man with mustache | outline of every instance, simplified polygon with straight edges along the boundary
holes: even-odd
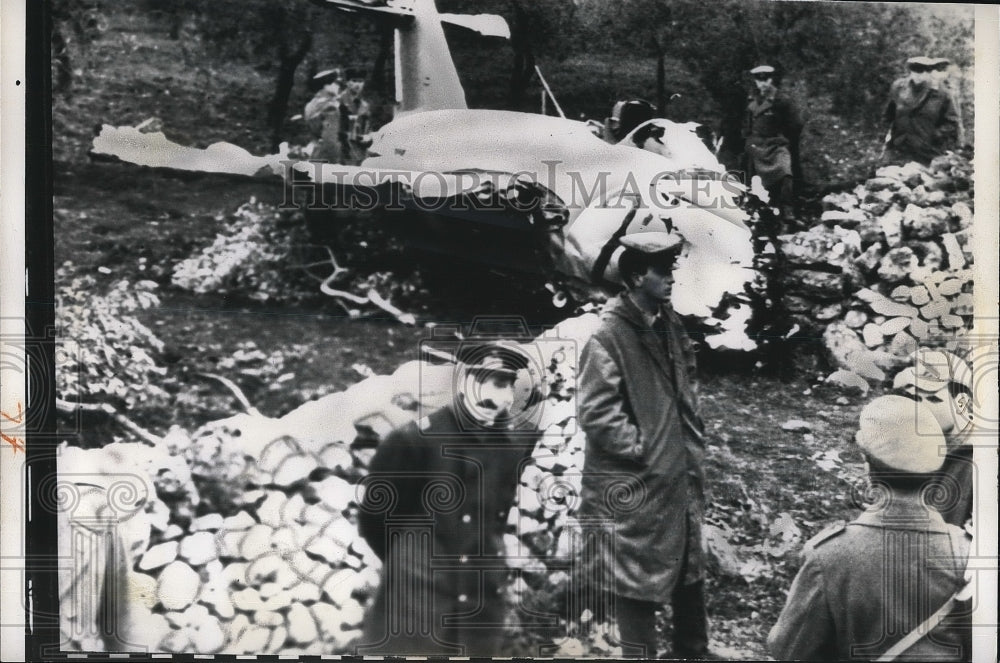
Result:
[[[504,603],[499,593],[507,575],[500,539],[515,496],[522,461],[531,454],[537,435],[518,436],[509,428],[519,405],[518,393],[528,375],[529,357],[516,343],[497,341],[483,344],[466,344],[459,348],[454,402],[422,419],[393,431],[379,446],[363,482],[365,493],[360,505],[359,530],[383,564],[382,583],[366,618],[364,643],[358,646],[356,654],[486,656],[497,655],[503,642]]]

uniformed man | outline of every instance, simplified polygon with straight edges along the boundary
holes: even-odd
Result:
[[[516,438],[508,428],[516,398],[515,385],[525,377],[529,358],[516,344],[496,341],[484,345],[468,343],[460,348],[455,401],[420,421],[396,429],[381,443],[370,465],[359,515],[359,531],[384,564],[380,588],[366,618],[364,643],[357,647],[357,654],[489,656],[498,654],[503,633],[504,607],[499,591],[507,575],[499,541],[514,499],[522,460],[532,452],[536,436]]]
[[[668,601],[672,608],[672,656],[701,659],[708,655],[708,629],[704,590],[705,567],[701,532],[704,509],[704,442],[694,383],[695,360],[692,346],[671,304],[674,263],[682,248],[682,239],[674,232],[644,232],[624,236],[618,266],[627,290],[607,304],[598,329],[582,349],[578,399],[578,420],[587,437],[579,520],[590,528],[591,536],[582,547],[590,594],[603,599],[597,610],[614,612],[625,655],[657,656],[656,612]]]
[[[779,91],[776,81],[776,72],[774,66],[763,64],[750,70],[753,86],[748,102],[743,129],[747,183],[756,175],[768,191],[772,204],[780,209],[783,220],[787,223],[794,220],[795,186],[802,181],[799,157],[799,145],[803,122],[794,104]]]
[[[319,73],[313,78],[324,85],[307,104],[304,111],[305,120],[322,124],[321,138],[312,156],[313,159],[345,164],[357,163],[363,156],[359,144],[364,134],[368,132],[370,120],[370,106],[364,99],[365,71],[351,67],[343,74],[337,69]]]
[[[965,530],[945,523],[938,512],[927,503],[927,491],[943,461],[937,449],[945,440],[930,410],[903,397],[893,395],[876,398],[862,410],[856,440],[867,461],[874,503],[853,522],[828,529],[806,543],[803,563],[789,591],[787,602],[768,638],[768,647],[774,658],[814,660],[890,660],[959,661],[971,659],[971,621],[965,570],[972,537]]]
[[[920,56],[907,59],[908,76],[898,79],[892,84],[884,116],[885,121],[890,124],[885,153],[885,160],[890,163],[902,163],[913,161],[927,164],[935,157],[956,146],[958,127],[957,114],[950,95],[936,86],[934,70],[941,64],[941,59]]]
[[[971,437],[973,429],[972,408],[972,375],[968,363],[947,351],[921,349],[916,356],[915,365],[899,372],[894,379],[893,390],[926,406],[933,414],[944,435],[947,447],[943,465],[938,474],[941,491],[936,500],[936,505],[946,523],[963,526],[972,518],[973,500],[973,477],[975,470]]]

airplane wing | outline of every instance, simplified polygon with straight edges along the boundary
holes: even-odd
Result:
[[[184,146],[168,140],[162,132],[144,132],[133,126],[114,127],[105,123],[100,133],[93,141],[90,153],[94,158],[115,159],[142,166],[175,170],[247,176],[264,175],[283,175],[284,163],[288,159],[287,144],[283,144],[284,149],[277,154],[257,157],[241,147],[225,142],[215,143],[204,149]]]

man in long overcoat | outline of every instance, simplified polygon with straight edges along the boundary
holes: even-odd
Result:
[[[694,359],[692,347],[670,303],[673,264],[683,240],[674,233],[651,232],[625,236],[618,268],[627,286],[626,292],[608,303],[598,330],[582,349],[578,399],[579,420],[587,439],[579,520],[583,526],[603,533],[584,547],[591,556],[583,561],[598,594],[613,605],[623,645],[639,646],[639,655],[656,656],[655,612],[668,601],[673,609],[673,656],[698,658],[707,655],[707,618],[704,600],[704,560],[700,535],[704,509],[703,476],[704,444],[694,385]]]
[[[954,105],[948,93],[935,87],[932,73],[940,60],[920,56],[907,60],[909,76],[895,80],[891,87],[884,117],[890,128],[885,159],[892,164],[916,161],[926,164],[949,149],[956,148],[958,129],[958,116]]]
[[[505,605],[499,592],[507,575],[499,540],[515,496],[522,462],[533,450],[535,438],[512,434],[504,423],[515,400],[514,385],[517,374],[527,366],[528,358],[513,344],[492,343],[486,346],[464,345],[462,356],[471,353],[473,363],[461,360],[455,403],[390,433],[379,446],[369,468],[359,515],[359,531],[383,562],[383,577],[374,602],[366,617],[363,642],[356,654],[485,656],[496,655],[502,643]]]
[[[772,203],[780,209],[783,219],[788,222],[794,219],[795,190],[802,180],[799,152],[800,139],[804,124],[796,106],[777,88],[775,68],[769,65],[761,65],[749,71],[753,81],[753,89],[748,101],[743,128],[747,177],[748,184],[753,175],[759,176],[771,199]]]
[[[804,562],[789,591],[786,605],[768,636],[768,647],[773,657],[784,660],[855,660],[966,661],[971,659],[971,605],[964,575],[972,537],[960,528],[946,523],[932,505],[927,492],[943,462],[939,449],[946,441],[932,413],[920,404],[900,396],[882,396],[863,408],[856,440],[867,461],[875,502],[852,523],[830,527],[811,539],[804,548]]]

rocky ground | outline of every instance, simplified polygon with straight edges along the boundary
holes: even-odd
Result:
[[[76,306],[89,317],[66,339],[109,343],[109,352],[133,359],[116,364],[121,382],[78,394],[84,400],[113,402],[162,441],[158,454],[144,461],[173,468],[154,488],[148,534],[135,540],[133,576],[148,636],[166,651],[341,652],[353,641],[379,568],[352,528],[354,485],[363,474],[366,457],[346,450],[354,423],[318,442],[301,426],[265,441],[248,462],[247,436],[237,445],[233,434],[246,420],[213,425],[242,409],[229,391],[201,373],[219,374],[235,382],[268,421],[277,421],[380,376],[391,376],[416,357],[418,343],[431,333],[427,326],[406,326],[379,310],[355,315],[323,296],[281,297],[273,288],[304,287],[309,277],[256,281],[254,290],[232,286],[194,293],[177,285],[176,268],[213,242],[244,227],[247,210],[281,203],[282,188],[266,182],[171,175],[88,161],[85,150],[96,123],[133,124],[154,116],[161,118],[170,137],[199,146],[226,139],[262,154],[265,143],[261,117],[269,82],[249,66],[188,71],[174,41],[139,21],[112,23],[76,79],[71,96],[54,99],[54,192],[57,286],[64,289],[61,307]],[[851,440],[859,408],[883,388],[876,379],[863,399],[860,386],[832,387],[824,381],[838,366],[817,358],[819,336],[802,335],[782,380],[753,370],[751,362],[730,357],[704,357],[700,391],[708,433],[709,538],[712,555],[709,598],[713,647],[736,660],[766,657],[764,638],[781,608],[803,542],[831,522],[851,517],[862,464]],[[435,267],[405,253],[392,266],[398,274],[430,272],[409,299],[422,320],[464,323],[477,314],[518,312],[511,293],[536,295],[542,285],[460,264]],[[556,551],[563,516],[523,496],[510,533],[536,527],[529,545],[536,559],[511,586],[510,601],[554,607],[560,585],[544,564]],[[867,349],[878,349],[901,333],[899,317],[920,318],[919,310],[885,312],[863,298],[835,313]],[[79,435],[66,429],[65,439],[72,447],[120,450],[136,444],[124,430],[96,416]],[[874,259],[867,273],[881,275],[910,259],[933,274],[952,264],[901,244]],[[579,438],[567,433],[565,464],[538,456],[541,473],[523,478],[524,488],[537,493],[542,474],[569,477],[579,466]],[[552,639],[528,627],[512,628],[510,655],[534,654]],[[598,636],[575,633],[559,644],[565,654],[609,653]],[[883,296],[899,306],[921,307],[920,284],[901,281]],[[892,191],[886,201],[919,204],[907,175],[872,191]],[[831,227],[871,201],[865,195],[829,204]],[[947,284],[949,310],[934,317],[945,325],[966,286]],[[103,321],[126,314],[132,322],[111,332]],[[902,204],[900,228],[918,215]],[[961,251],[950,243],[940,246],[949,261]],[[831,302],[823,297],[798,303],[806,309]],[[870,209],[850,230],[872,224]],[[847,318],[847,310],[863,310],[866,319]],[[851,259],[871,253],[863,242]],[[276,294],[265,302],[255,292]],[[343,411],[330,405],[325,416]]]

